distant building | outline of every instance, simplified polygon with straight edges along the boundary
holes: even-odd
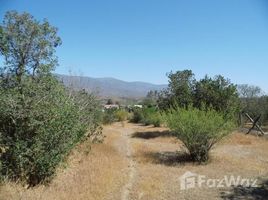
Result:
[[[111,104],[109,105],[104,105],[104,109],[119,109],[120,108],[119,105],[115,104]]]
[[[137,108],[143,108],[143,105],[135,105],[132,107]]]

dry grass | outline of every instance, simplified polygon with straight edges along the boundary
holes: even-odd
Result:
[[[208,164],[199,166],[189,161],[187,157],[184,153],[183,145],[173,137],[167,137],[165,129],[158,129],[144,128],[143,133],[137,134],[143,137],[134,137],[133,146],[135,150],[134,156],[137,161],[140,175],[136,183],[136,195],[133,195],[133,199],[138,199],[140,192],[142,195],[142,199],[208,199],[223,199],[223,192],[231,192],[229,188],[220,189],[214,188],[198,188],[188,191],[181,191],[180,186],[179,177],[187,171],[189,171],[206,176],[210,178],[222,178],[226,175],[235,175],[247,178],[255,178],[264,177],[268,178],[268,141],[263,138],[259,138],[254,136],[237,133],[232,134],[226,138],[214,148],[211,154],[211,159]],[[150,135],[155,136],[157,131],[157,137],[151,137]],[[162,137],[160,132],[163,132]]]
[[[135,174],[127,199],[158,200],[196,199],[200,200],[229,199],[260,199],[265,195],[267,191],[265,186],[257,191],[251,191],[239,188],[198,188],[187,191],[181,191],[180,186],[179,177],[188,171],[207,176],[209,178],[221,178],[226,175],[235,175],[247,178],[262,178],[267,181],[268,175],[268,141],[267,139],[235,132],[216,145],[211,154],[211,160],[205,165],[198,165],[188,161],[184,153],[183,145],[164,128],[158,128],[148,127],[126,123],[123,127],[119,122],[110,126],[107,126],[103,129],[106,136],[105,143],[93,145],[90,153],[88,150],[88,144],[85,143],[75,150],[68,161],[68,167],[59,171],[58,175],[49,186],[42,186],[29,190],[25,189],[17,184],[8,183],[0,187],[0,199],[6,200],[11,199],[57,199],[90,199],[94,200],[111,199],[117,200],[122,199],[122,190],[129,181],[129,160],[134,161]],[[126,155],[127,149],[126,142],[128,141],[132,151],[131,155]]]
[[[90,152],[88,153],[89,148],[87,143],[80,145],[72,154],[69,159],[67,169],[61,169],[54,181],[48,186],[42,186],[31,189],[26,189],[18,184],[8,183],[1,187],[0,188],[0,199],[7,200],[18,200],[16,199],[25,200],[47,199],[56,200],[80,200],[85,199],[87,200],[120,199],[120,191],[127,178],[123,170],[127,164],[121,154],[115,148],[113,143],[118,140],[119,135],[114,131],[108,133],[105,129],[104,132],[107,136],[104,144],[97,144],[93,145]]]

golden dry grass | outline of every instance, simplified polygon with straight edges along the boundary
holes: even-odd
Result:
[[[121,189],[126,180],[125,172],[123,171],[127,164],[119,151],[115,148],[113,143],[118,140],[119,135],[114,131],[108,133],[104,129],[104,133],[107,137],[103,144],[94,144],[92,147],[90,152],[88,154],[88,144],[85,143],[81,145],[73,152],[68,161],[68,165],[66,169],[61,169],[57,176],[49,186],[41,186],[30,189],[26,189],[18,184],[8,183],[0,187],[0,200],[18,200],[16,199],[24,200],[34,200],[38,199],[51,200],[85,200],[121,199],[120,198]]]
[[[134,157],[138,164],[139,172],[139,178],[136,182],[135,189],[136,193],[132,196],[134,200],[142,196],[140,199],[207,199],[221,199],[221,190],[214,188],[198,188],[188,191],[181,191],[180,186],[179,177],[187,171],[189,171],[206,176],[210,178],[221,178],[227,175],[235,175],[248,178],[268,177],[268,141],[263,138],[259,138],[255,136],[241,134],[237,132],[227,137],[212,150],[211,155],[211,159],[208,164],[200,166],[190,162],[183,155],[184,150],[182,144],[173,137],[167,137],[164,129],[160,128],[144,128],[144,130],[137,130],[147,134],[147,137],[138,138],[134,137],[133,146],[135,150]],[[155,132],[163,132],[163,136],[155,137],[150,137],[150,135],[155,135]],[[228,191],[231,189],[227,188],[224,190]]]
[[[88,152],[88,143],[81,144],[72,154],[69,159],[67,168],[59,170],[58,174],[49,186],[41,186],[28,190],[22,187],[18,184],[11,183],[7,183],[0,187],[0,199],[6,200],[13,199],[53,199],[57,200],[64,199],[69,200],[78,199],[93,200],[111,199],[115,200],[126,199],[134,200],[138,199],[145,200],[175,200],[180,199],[207,200],[222,199],[222,192],[232,192],[231,188],[198,188],[187,191],[180,190],[180,184],[179,177],[188,171],[207,176],[209,178],[221,178],[226,175],[237,175],[247,178],[268,178],[268,139],[261,138],[236,132],[227,137],[214,147],[211,153],[211,160],[205,165],[199,165],[189,162],[185,156],[182,143],[168,133],[166,128],[155,128],[148,126],[144,126],[125,123],[123,127],[120,122],[104,128],[105,140],[104,144],[94,144],[90,152]]]

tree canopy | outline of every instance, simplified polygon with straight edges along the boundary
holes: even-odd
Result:
[[[160,109],[167,109],[178,106],[181,107],[187,107],[192,104],[195,107],[200,108],[204,106],[212,108],[220,112],[229,113],[233,113],[239,110],[239,99],[237,91],[236,85],[232,84],[229,80],[220,75],[216,76],[213,79],[206,75],[202,80],[196,81],[194,73],[190,70],[186,70],[182,71],[178,71],[174,73],[172,72],[168,74],[169,82],[168,88],[161,92],[158,100],[158,104]]]
[[[0,67],[0,133],[0,178],[4,177],[10,180],[20,180],[27,183],[32,186],[42,182],[47,181],[55,174],[58,164],[64,160],[64,159],[75,145],[87,137],[94,137],[99,135],[99,123],[101,119],[101,115],[99,103],[93,95],[86,94],[85,92],[76,92],[67,90],[51,73],[57,64],[57,58],[55,55],[55,48],[61,44],[61,40],[57,33],[57,29],[49,24],[46,20],[39,22],[27,13],[20,14],[14,11],[6,13],[3,22],[0,27],[0,55],[3,56],[5,62],[3,67]]]
[[[171,72],[167,74],[169,81],[168,88],[162,91],[159,96],[158,103],[159,108],[163,109],[167,109],[173,105],[176,104],[180,106],[187,106],[192,103],[192,93],[195,82],[194,73],[190,70],[185,70],[183,71],[178,71],[174,73],[171,70]]]
[[[61,39],[57,35],[57,28],[50,25],[48,21],[45,20],[42,22],[37,21],[34,17],[27,13],[20,14],[15,11],[11,11],[6,13],[2,24],[0,27],[0,53],[3,55],[5,63],[4,68],[2,68],[2,73],[5,73],[5,75],[16,75],[16,81],[20,83],[24,75],[30,75],[34,77],[42,74],[51,72],[57,64],[57,58],[55,55],[55,48],[61,44]]]

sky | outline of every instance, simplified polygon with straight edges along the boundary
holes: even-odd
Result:
[[[197,79],[201,78],[206,74],[213,76],[221,74],[238,84],[246,83],[260,86],[268,94],[268,1],[264,0],[129,0],[74,0],[37,0],[0,0],[0,21],[2,21],[5,12],[9,10],[25,11],[30,13],[39,20],[46,18],[51,24],[59,29],[58,33],[64,43],[57,50],[57,55],[59,59],[59,65],[55,73],[89,76],[94,77],[112,77],[128,81],[141,81],[164,85],[168,80],[166,76],[167,72],[187,69],[191,69],[196,75]]]

